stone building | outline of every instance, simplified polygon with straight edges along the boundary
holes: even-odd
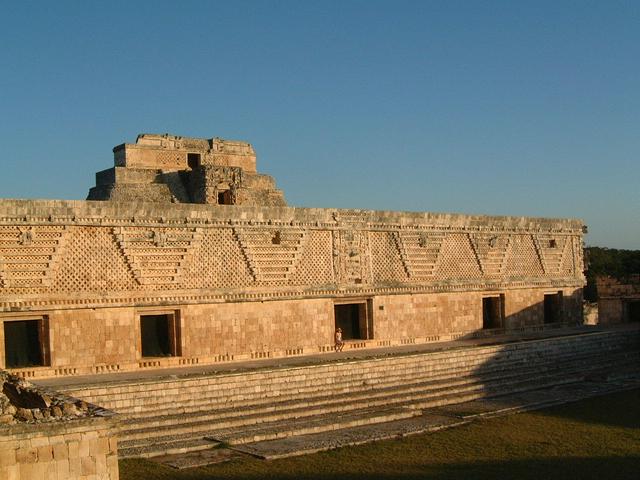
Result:
[[[334,330],[341,326],[349,349],[429,342],[512,330],[538,328],[548,323],[581,323],[582,288],[584,283],[582,248],[583,223],[577,220],[355,210],[289,208],[271,177],[257,173],[255,152],[248,143],[140,134],[136,143],[114,147],[115,166],[99,173],[86,201],[0,200],[0,367],[29,378],[133,370],[318,353],[332,350]]]
[[[635,322],[640,322],[640,274],[631,275],[625,279],[618,279],[608,276],[601,276],[597,277],[596,282],[598,294],[598,323],[607,325],[612,324]]]

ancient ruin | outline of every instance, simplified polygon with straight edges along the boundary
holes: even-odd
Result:
[[[97,173],[87,201],[0,200],[0,476],[22,480],[118,478],[117,458],[207,452],[223,442],[257,457],[276,458],[465,424],[467,416],[533,408],[637,386],[640,330],[629,325],[607,331],[582,327],[583,235],[585,228],[580,220],[288,207],[271,177],[257,173],[254,148],[245,142],[143,134],[134,143],[114,147],[114,167]],[[345,352],[334,352],[334,333],[341,328]],[[190,466],[188,458],[175,461]]]
[[[86,402],[33,384],[21,378],[0,371],[0,478],[29,480],[52,479],[92,479],[117,480],[119,476],[115,416],[113,412]]]
[[[282,192],[276,189],[273,178],[256,172],[256,155],[251,145],[244,142],[224,140],[219,138],[205,139],[184,138],[166,134],[162,135],[143,134],[138,136],[136,144],[123,144],[113,148],[115,167],[96,173],[96,186],[90,190],[87,200],[139,201],[169,203],[193,203],[227,205],[286,206]]]
[[[618,279],[608,276],[601,276],[597,277],[596,282],[598,294],[598,323],[606,325],[634,322],[640,322],[640,274],[635,275],[631,275],[623,279]]]
[[[134,143],[114,147],[115,166],[99,173],[86,201],[0,200],[0,368],[31,378],[111,372],[332,352],[334,330],[340,326],[348,349],[440,341],[555,324],[581,322],[583,274],[582,240],[584,225],[578,220],[288,207],[271,177],[257,173],[255,152],[249,143],[145,134]]]

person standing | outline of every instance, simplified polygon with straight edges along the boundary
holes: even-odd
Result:
[[[342,332],[341,328],[337,328],[334,335],[335,339],[335,345],[334,347],[336,352],[341,352],[344,346],[344,343],[342,337]]]

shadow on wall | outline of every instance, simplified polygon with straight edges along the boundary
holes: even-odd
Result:
[[[578,333],[574,330],[562,328],[582,325],[582,309],[580,293],[563,297],[562,292],[545,294],[544,300],[506,316],[504,296],[496,295],[483,298],[483,328],[460,338],[470,340],[482,339],[478,344],[486,348],[479,350],[461,350],[455,360],[468,363],[459,370],[445,370],[446,382],[455,377],[456,387],[461,403],[483,398],[491,398],[491,404],[485,407],[479,403],[460,406],[462,415],[481,414],[483,407],[491,410],[513,408],[532,403],[552,403],[558,399],[589,394],[590,389],[604,389],[608,379],[633,373],[638,375],[640,362],[640,331],[629,325],[629,330],[612,331],[601,335],[590,335],[608,331],[602,327],[586,327]],[[504,333],[513,336],[505,343],[505,338],[496,336]],[[598,422],[595,413],[589,417],[591,421]],[[640,424],[640,412],[635,423]],[[522,338],[518,339],[517,334],[522,332]]]
[[[499,294],[483,296],[482,301],[482,328],[460,337],[460,339],[469,339],[488,338],[504,334],[512,335],[520,333],[526,334],[582,325],[583,323],[582,298],[579,291],[567,296],[562,291],[546,293],[543,300],[506,315],[505,300],[505,294]],[[503,341],[496,339],[496,343]]]

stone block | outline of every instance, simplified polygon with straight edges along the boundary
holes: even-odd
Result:
[[[68,456],[70,459],[79,458],[80,456],[80,443],[77,441],[73,440],[68,442]],[[88,455],[88,451],[87,449],[87,453]]]
[[[25,464],[36,463],[38,458],[38,452],[37,448],[19,448],[16,452],[16,459],[17,463],[21,464]]]
[[[4,475],[5,480],[24,480],[20,478],[20,466],[16,464],[17,465],[12,465],[4,466],[0,467],[0,475]]]
[[[14,465],[16,464],[16,450],[12,448],[4,448],[0,450],[0,466],[4,467]]]
[[[79,444],[78,449],[79,453],[79,457],[82,458],[88,457],[90,454],[90,441],[82,440]]]
[[[45,445],[37,448],[37,452],[38,462],[51,462],[53,459],[53,447],[49,445]]]
[[[69,448],[67,444],[61,443],[56,443],[53,447],[53,456],[56,461],[68,460],[69,456]]]
[[[68,462],[69,466],[69,475],[73,478],[79,477],[83,475],[82,470],[81,460],[78,456],[74,458],[69,458]]]
[[[96,475],[96,461],[95,457],[88,456],[80,458],[81,468],[81,475]]]
[[[70,474],[70,466],[69,461],[70,460],[66,459],[64,460],[60,460],[55,462],[56,469],[58,477],[61,480],[69,478]]]

